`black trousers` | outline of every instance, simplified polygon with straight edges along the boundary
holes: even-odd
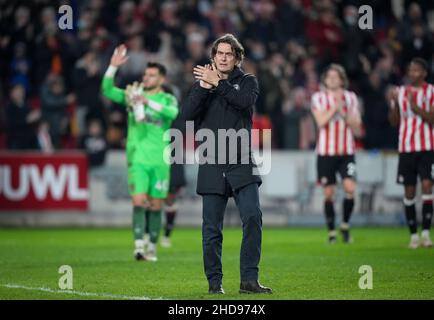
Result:
[[[262,235],[262,213],[260,209],[259,198],[258,185],[253,183],[234,191],[233,194],[236,204],[239,210],[242,223],[243,233],[240,255],[240,275],[241,281],[258,280],[258,265],[260,260]],[[221,259],[223,235],[222,236],[224,214],[229,196],[230,195],[205,194],[203,197],[203,217],[202,232],[203,252],[204,268],[207,279],[210,284],[221,284],[223,275]]]

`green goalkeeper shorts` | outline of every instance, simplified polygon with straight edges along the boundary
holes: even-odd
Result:
[[[170,166],[164,165],[158,165],[154,166],[139,164],[132,164],[128,169],[128,181],[129,191],[131,195],[140,194],[144,193],[148,195],[153,198],[163,199],[167,197],[169,187],[170,171]]]

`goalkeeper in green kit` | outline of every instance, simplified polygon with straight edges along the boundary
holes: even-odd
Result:
[[[122,45],[116,48],[111,58],[110,65],[105,74],[102,83],[102,91],[104,96],[117,103],[125,106],[128,111],[127,158],[128,166],[128,183],[133,205],[133,229],[135,244],[134,255],[136,260],[157,261],[156,248],[161,226],[161,213],[163,201],[167,196],[169,186],[170,166],[165,149],[168,144],[163,138],[165,131],[170,129],[171,123],[176,117],[178,113],[177,99],[172,95],[164,92],[161,87],[165,80],[166,70],[164,66],[158,63],[148,63],[143,76],[142,83],[130,85],[124,90],[114,86],[114,77],[117,69],[127,61],[126,47]],[[145,237],[145,227],[149,234],[149,242]]]

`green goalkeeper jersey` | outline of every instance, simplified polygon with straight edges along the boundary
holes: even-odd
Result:
[[[149,106],[145,105],[145,110],[146,118],[145,122],[137,122],[131,109],[127,107],[128,113],[127,155],[128,164],[137,163],[148,165],[158,165],[167,164],[169,154],[164,151],[169,142],[164,140],[164,134],[170,127],[172,122],[176,117],[178,113],[177,99],[172,95],[161,91],[152,95],[144,93],[144,95],[148,100],[156,103],[161,106],[161,110],[157,111]],[[117,103],[128,107],[126,99],[125,91],[114,86],[114,77],[104,76],[102,83],[102,91],[104,96]]]

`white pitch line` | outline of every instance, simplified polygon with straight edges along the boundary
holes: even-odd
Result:
[[[121,295],[113,294],[99,293],[85,292],[70,290],[61,290],[42,287],[32,287],[16,284],[6,284],[0,286],[12,289],[22,289],[32,291],[38,291],[59,294],[66,294],[82,296],[89,297],[94,297],[107,298],[116,299],[137,300],[151,300],[151,298],[143,296],[135,296]]]

